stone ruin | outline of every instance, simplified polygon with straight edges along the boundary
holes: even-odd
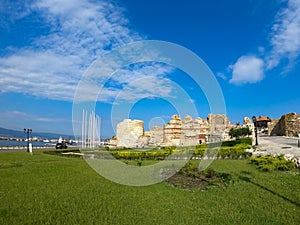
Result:
[[[117,124],[117,133],[116,131],[117,146],[130,147],[134,147],[138,145],[139,139],[143,137],[144,135],[144,122],[141,120],[134,120],[126,119],[121,122]]]
[[[173,115],[168,123],[166,123],[163,127],[153,126],[150,131],[144,131],[144,122],[140,120],[134,120],[126,119],[117,125],[116,146],[123,147],[133,148],[135,147],[142,148],[146,146],[190,146],[204,143],[224,141],[229,139],[229,130],[237,125],[231,125],[227,116],[222,114],[209,114],[206,120],[199,117],[193,120],[191,116],[188,115],[182,120],[179,115]],[[244,120],[244,126],[248,126],[252,129],[255,129],[250,119],[246,117]]]
[[[274,119],[270,122],[268,124],[268,135],[271,136],[282,136],[295,137],[299,137],[300,135],[300,115],[293,112],[294,113],[290,113],[282,115],[280,119]]]

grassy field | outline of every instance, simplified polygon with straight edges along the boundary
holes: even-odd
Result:
[[[150,224],[244,224],[299,224],[300,218],[300,174],[281,172],[262,172],[257,170],[254,165],[250,165],[247,160],[215,160],[211,167],[220,172],[230,173],[235,181],[227,189],[213,188],[207,191],[191,191],[176,189],[163,182],[152,186],[138,187],[123,186],[112,182],[103,178],[87,165],[83,159],[63,157],[36,152],[32,155],[25,153],[0,153],[0,224],[52,224],[126,224],[130,225],[137,224],[145,225]]]

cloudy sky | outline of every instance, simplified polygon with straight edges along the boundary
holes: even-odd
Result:
[[[211,70],[219,83],[225,100],[227,114],[233,123],[243,120],[243,116],[262,115],[277,118],[288,112],[300,112],[300,64],[299,60],[300,48],[300,0],[187,0],[183,1],[157,0],[112,0],[0,0],[0,127],[21,130],[25,127],[38,131],[54,132],[72,134],[72,110],[74,97],[78,84],[93,63],[110,51],[135,41],[150,40],[161,40],[178,44],[190,50],[199,56]],[[190,113],[193,117],[198,116],[205,118],[210,111],[209,104],[204,94],[188,76],[178,69],[165,64],[154,62],[132,64],[120,69],[111,77],[105,81],[104,88],[97,99],[96,112],[101,118],[101,129],[102,137],[108,137],[114,134],[111,121],[113,107],[122,108],[115,100],[130,102],[132,107],[128,117],[145,120],[145,128],[168,121],[171,115],[176,113],[176,105],[170,103],[169,99],[177,99],[176,104],[192,104],[197,110],[198,114]],[[115,116],[114,120],[119,121],[125,118]],[[182,97],[182,91],[188,94],[188,98]],[[188,112],[181,112],[182,117]]]

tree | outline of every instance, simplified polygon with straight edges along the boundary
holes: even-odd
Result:
[[[239,129],[237,128],[231,128],[229,132],[230,137],[233,138],[237,138],[241,135],[237,134],[239,133]]]
[[[251,136],[252,132],[247,125],[247,127],[246,127],[242,127],[241,130],[242,128],[242,132],[241,132],[243,137],[248,136],[248,138],[250,134]]]
[[[240,139],[238,138],[243,137],[248,136],[252,134],[252,132],[249,128],[248,125],[247,127],[235,128],[231,128],[229,132],[229,136],[232,138]]]

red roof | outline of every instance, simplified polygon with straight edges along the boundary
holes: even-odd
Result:
[[[256,118],[256,121],[271,121],[271,119],[269,117],[265,116],[258,116],[260,117]]]

